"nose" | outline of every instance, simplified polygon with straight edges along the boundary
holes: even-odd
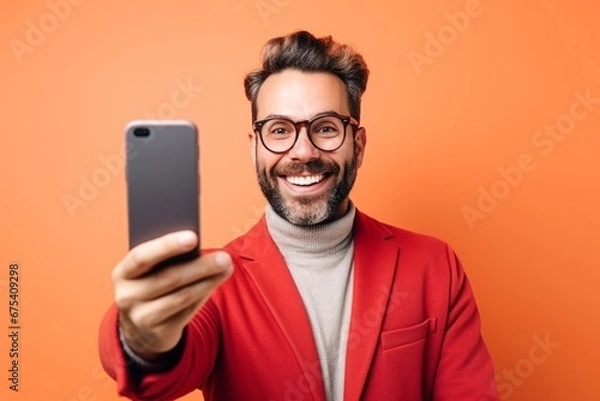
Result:
[[[288,151],[288,155],[291,159],[296,161],[305,162],[316,159],[320,156],[320,151],[312,143],[309,138],[308,132],[305,126],[300,129],[297,141],[292,148]]]

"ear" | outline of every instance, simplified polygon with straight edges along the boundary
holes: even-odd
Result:
[[[355,141],[354,152],[355,150],[356,164],[357,168],[361,167],[363,161],[366,145],[367,140],[366,131],[366,127],[360,127],[356,130],[354,141]]]
[[[256,149],[257,143],[256,139],[257,139],[256,133],[252,132],[251,130],[248,134],[249,141],[248,146],[249,146],[249,150],[253,163],[254,166],[256,166]]]

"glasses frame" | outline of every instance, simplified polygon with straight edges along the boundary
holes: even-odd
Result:
[[[306,126],[307,137],[313,146],[323,152],[332,152],[337,150],[344,144],[347,133],[348,125],[354,128],[354,134],[360,126],[360,122],[350,116],[344,115],[334,112],[328,112],[314,116],[311,120],[303,120],[295,121],[288,117],[282,116],[277,116],[255,121],[253,123],[253,130],[259,137],[264,148],[273,153],[277,154],[281,154],[289,152],[294,147],[298,140],[302,126]],[[310,133],[310,128],[313,122],[324,117],[327,117],[332,116],[339,118],[343,124],[343,138],[339,145],[333,149],[323,149],[317,145],[315,143]],[[262,135],[262,126],[272,120],[283,120],[291,123],[295,128],[295,138],[291,145],[288,149],[281,151],[275,151],[271,149],[266,145]]]

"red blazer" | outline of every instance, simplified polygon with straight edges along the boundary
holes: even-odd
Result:
[[[354,269],[354,292],[345,371],[345,401],[429,400],[434,401],[498,401],[492,362],[481,335],[479,314],[470,286],[459,261],[451,249],[443,241],[383,224],[357,211],[354,229],[355,250]],[[236,268],[231,278],[216,291],[187,327],[183,356],[173,369],[165,373],[147,375],[138,383],[130,376],[118,338],[116,306],[111,307],[101,324],[99,350],[104,369],[117,381],[119,394],[139,400],[171,400],[201,388],[207,401],[241,400],[274,401],[326,401],[317,351],[308,317],[299,293],[279,251],[269,234],[264,217],[247,233],[224,248],[232,255]]]

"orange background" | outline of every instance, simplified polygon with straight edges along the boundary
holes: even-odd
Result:
[[[21,336],[20,393],[8,391],[9,344],[3,328],[8,326],[7,306],[0,308],[0,400],[116,400],[115,386],[99,368],[96,349],[98,324],[112,297],[110,270],[128,250],[123,165],[108,173],[101,161],[119,156],[126,122],[165,110],[181,81],[203,88],[174,117],[195,120],[201,131],[202,205],[202,239],[204,247],[220,247],[256,222],[265,204],[256,184],[247,146],[251,112],[241,84],[245,73],[258,66],[258,53],[265,40],[301,28],[353,44],[366,58],[372,75],[363,102],[362,124],[368,128],[368,147],[353,197],[359,209],[392,224],[438,236],[450,242],[460,255],[474,288],[483,319],[483,331],[498,371],[504,400],[599,400],[598,371],[600,327],[599,255],[600,203],[600,103],[551,149],[535,145],[536,132],[567,114],[577,92],[600,97],[600,32],[596,2],[483,0],[463,32],[452,36],[448,17],[469,7],[466,1],[334,1],[300,0],[180,1],[78,1],[53,27],[50,1],[3,2],[0,14],[1,143],[2,187],[0,305],[8,304],[8,264],[20,263]],[[535,164],[496,206],[469,226],[461,211],[464,206],[476,208],[480,190],[503,189],[498,169],[514,167],[522,154],[529,154]],[[416,69],[408,56],[426,53],[427,35],[447,35],[438,54]],[[531,364],[528,352],[545,336],[559,345],[543,363]],[[40,27],[40,18],[49,32],[27,47],[29,24]],[[79,193],[82,182],[94,178],[103,184],[83,200]],[[528,376],[511,385],[505,369],[516,369]],[[74,209],[67,207],[65,200],[81,199]],[[16,42],[27,52],[15,52]],[[185,400],[200,400],[197,392]]]

